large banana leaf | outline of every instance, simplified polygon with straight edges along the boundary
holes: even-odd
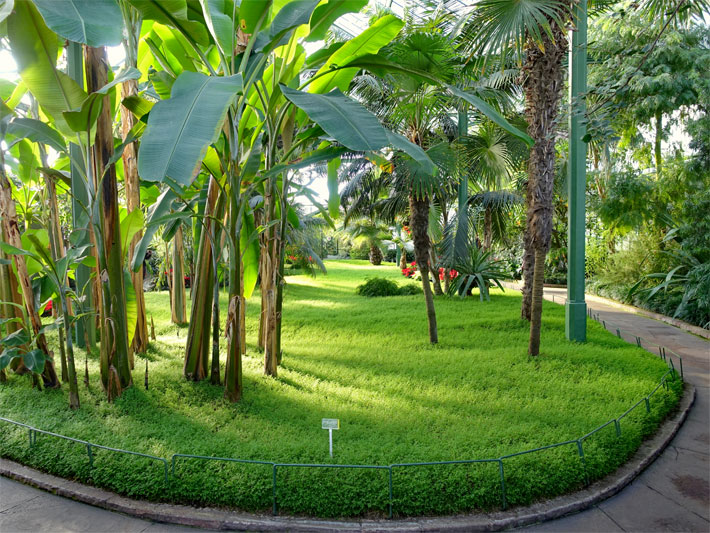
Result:
[[[189,10],[188,0],[128,0],[141,14],[144,20],[152,20],[175,28],[181,31],[185,35],[199,44],[205,46],[209,44],[209,36],[203,20],[199,20],[201,14],[194,10]]]
[[[106,46],[115,46],[121,43],[122,37],[122,14],[115,0],[34,0],[34,3],[42,15],[48,27],[59,35],[71,41],[89,45],[93,47]]]
[[[267,31],[260,33],[257,37],[253,50],[257,52],[264,50],[266,53],[276,47],[286,43],[290,37],[294,29],[309,22],[314,9],[320,0],[290,0],[292,1],[283,6],[276,15]]]
[[[206,24],[215,41],[224,54],[229,57],[235,48],[235,25],[232,19],[232,12],[231,3],[226,0],[200,0]]]
[[[505,117],[501,114],[492,106],[480,98],[470,93],[464,91],[454,86],[449,85],[448,88],[453,95],[464,100],[481,112],[496,124],[513,135],[523,140],[529,146],[534,145],[534,140],[528,135],[510,124]]]
[[[240,244],[244,273],[244,295],[246,299],[252,296],[258,277],[260,248],[255,226],[253,213],[246,210],[243,213],[242,226],[240,233]]]
[[[387,133],[377,118],[360,104],[344,95],[340,90],[336,89],[326,94],[313,94],[289,88],[281,84],[281,89],[285,97],[308,114],[311,119],[323,128],[323,130],[349,149],[357,151],[369,151],[378,150],[389,143]]]
[[[34,142],[41,142],[51,147],[58,152],[62,152],[66,151],[66,144],[62,136],[55,130],[46,124],[38,120],[20,117],[15,117],[8,125],[7,132],[19,139],[26,138]]]
[[[306,39],[308,41],[314,41],[323,40],[331,25],[340,17],[348,13],[360,11],[368,2],[368,0],[330,0],[318,6],[311,17],[310,24],[310,32]]]
[[[70,77],[55,68],[58,55],[58,36],[46,26],[41,16],[33,4],[27,1],[16,2],[14,11],[8,19],[8,35],[11,49],[23,82],[37,100],[45,113],[54,119],[56,127],[64,134],[73,137],[74,133],[67,125],[61,112],[80,107],[87,95]]]
[[[355,68],[342,69],[329,72],[333,65],[339,66],[351,61],[355,58],[363,55],[376,53],[396,36],[404,25],[403,21],[392,15],[386,15],[378,20],[369,28],[339,48],[317,72],[316,76],[323,75],[315,79],[309,86],[309,92],[316,93],[325,93],[330,91],[334,88],[338,88],[342,91],[347,90],[350,82],[359,69]]]
[[[432,175],[436,173],[437,169],[435,165],[423,149],[400,134],[387,130],[387,134],[390,144],[395,148],[405,152],[419,164],[423,173],[427,175]]]
[[[183,186],[188,186],[193,180],[209,145],[218,138],[230,104],[242,85],[241,75],[226,77],[213,77],[191,72],[183,72],[174,83],[170,99],[156,103],[149,114],[148,124],[142,138],[138,156],[138,169],[140,177],[147,181],[163,181],[168,177]]]
[[[137,301],[135,289],[129,272],[124,269],[124,286],[126,310],[126,324],[128,336],[128,344],[132,343],[135,334],[138,317]]]

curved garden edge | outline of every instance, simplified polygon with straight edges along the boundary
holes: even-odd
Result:
[[[78,501],[138,518],[162,522],[211,529],[257,531],[496,531],[518,527],[554,519],[586,509],[618,493],[633,480],[660,455],[673,439],[687,417],[696,397],[695,386],[686,382],[684,393],[674,414],[663,422],[653,437],[643,442],[628,462],[611,474],[580,491],[525,507],[493,513],[469,514],[446,517],[424,517],[396,520],[326,520],[239,513],[213,508],[197,508],[189,506],[149,502],[127,498],[108,491],[47,474],[6,459],[0,459],[0,475]]]

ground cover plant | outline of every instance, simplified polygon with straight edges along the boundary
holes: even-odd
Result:
[[[0,415],[79,439],[168,458],[175,453],[288,462],[389,465],[393,463],[488,458],[576,438],[618,416],[653,389],[667,369],[660,358],[624,342],[590,321],[586,345],[564,341],[564,308],[545,301],[540,358],[527,357],[528,323],[519,317],[520,294],[491,289],[490,302],[480,301],[476,289],[468,299],[437,297],[440,343],[434,346],[411,332],[420,329],[425,311],[416,296],[362,298],[354,289],[368,277],[401,279],[401,272],[394,266],[373,267],[366,261],[330,261],[326,277],[289,276],[284,299],[284,354],[278,380],[262,375],[263,359],[256,349],[260,297],[257,292],[247,303],[247,354],[244,358],[244,398],[238,405],[226,401],[220,386],[180,379],[187,327],[171,324],[168,293],[146,293],[147,311],[155,322],[157,338],[147,351],[149,388],[142,388],[145,359],[137,354],[132,386],[112,403],[107,403],[99,386],[99,354],[88,355],[90,389],[80,385],[82,410],[67,411],[67,389],[42,391],[31,388],[29,377],[11,374],[0,388]],[[90,466],[83,446],[42,435],[28,448],[27,431],[2,423],[0,454],[34,467],[139,498],[267,511],[271,509],[271,466],[180,459],[167,485],[159,462],[94,449],[94,467]],[[387,510],[387,476],[385,471],[290,468],[278,470],[279,512],[323,516],[379,516]],[[502,504],[496,463],[476,465],[395,468],[393,479],[395,516],[497,509]],[[505,460],[508,505],[520,505],[582,487],[585,477],[574,445]],[[617,439],[613,424],[584,442],[589,477],[593,480],[617,468],[676,405],[682,387],[678,380],[654,394],[649,415],[642,405],[621,422],[622,435]],[[327,433],[319,428],[322,417],[340,418],[342,429],[335,434],[335,457],[328,458]],[[83,368],[85,351],[76,350],[77,366]],[[225,311],[228,296],[223,293],[221,303]]]

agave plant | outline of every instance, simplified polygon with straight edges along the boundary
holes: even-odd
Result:
[[[468,254],[457,262],[455,267],[459,275],[449,289],[449,295],[458,294],[462,298],[470,294],[474,287],[478,287],[480,300],[490,301],[489,287],[494,284],[503,290],[500,280],[509,276],[505,269],[503,262],[493,258],[490,251],[485,251],[477,246],[475,242],[471,242],[468,248]]]

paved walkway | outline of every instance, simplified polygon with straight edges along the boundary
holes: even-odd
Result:
[[[616,496],[588,510],[572,516],[526,528],[529,531],[569,532],[607,532],[630,531],[638,532],[671,531],[710,532],[710,342],[661,322],[624,311],[592,297],[588,297],[588,306],[612,329],[610,324],[634,332],[643,338],[671,349],[683,358],[685,379],[696,386],[696,401],[686,421],[668,448],[643,474]],[[566,294],[566,289],[545,289],[545,297],[563,304]],[[624,335],[626,339],[635,342],[629,335]]]
[[[696,403],[685,423],[665,452],[638,478],[618,495],[588,510],[576,515],[526,528],[527,531],[563,532],[670,531],[710,532],[710,343],[666,324],[623,311],[590,298],[588,304],[603,320],[634,332],[652,342],[666,346],[683,357],[685,378],[696,386]],[[0,533],[10,533],[22,531],[41,532],[188,532],[194,529],[141,520],[76,502],[0,477]],[[565,289],[545,289],[546,297],[560,303],[564,301]]]

